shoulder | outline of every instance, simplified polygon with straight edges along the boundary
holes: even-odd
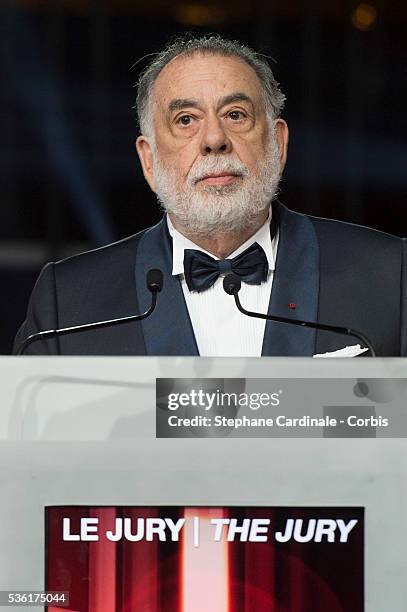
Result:
[[[403,263],[404,240],[399,237],[374,229],[350,223],[321,218],[309,217],[316,231],[321,257],[321,267],[331,271],[336,270],[352,269],[356,278],[358,269],[364,274],[371,273],[373,278],[390,275],[399,280]]]
[[[393,245],[399,248],[402,243],[402,239],[398,237],[376,229],[347,222],[312,216],[308,216],[313,225],[318,236],[322,237],[326,237],[330,239],[335,238],[349,242],[360,241],[365,244],[389,246]]]
[[[53,310],[58,313],[58,326],[61,327],[89,321],[118,317],[137,308],[137,291],[135,274],[140,241],[150,228],[111,244],[72,256],[48,265],[41,275],[33,295],[33,303],[38,304],[38,295],[53,295]]]
[[[122,275],[126,269],[130,272],[133,273],[136,262],[139,243],[145,235],[153,229],[158,228],[162,225],[163,221],[160,221],[157,225],[151,228],[147,228],[133,235],[127,237],[116,242],[91,250],[77,254],[54,263],[53,266],[56,279],[62,281],[67,281],[73,276],[76,280],[81,277],[85,278],[92,277],[96,275],[113,275],[118,274]]]
[[[56,262],[54,264],[57,272],[63,272],[71,269],[80,270],[81,268],[96,267],[107,265],[111,265],[124,260],[122,259],[132,258],[134,259],[138,243],[146,230],[143,230],[142,232],[132,235],[121,240],[107,245],[74,255]]]
[[[364,260],[377,254],[391,260],[401,262],[405,241],[401,238],[375,229],[347,222],[298,213],[290,210],[279,203],[278,208],[280,215],[291,217],[291,223],[296,224],[302,222],[311,225],[322,255],[331,255],[339,264],[342,257],[342,263],[348,262],[351,257],[353,264],[360,258]]]

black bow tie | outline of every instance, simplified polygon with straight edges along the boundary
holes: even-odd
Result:
[[[234,273],[243,281],[249,284],[260,284],[267,279],[269,266],[266,255],[262,247],[256,242],[239,255],[231,259],[217,260],[199,250],[187,249],[184,252],[184,274],[189,291],[203,292],[214,284],[221,274],[225,274]]]

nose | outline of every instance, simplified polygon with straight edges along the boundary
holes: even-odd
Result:
[[[202,155],[227,153],[231,152],[232,144],[225,131],[221,121],[218,117],[207,117],[203,130],[200,148]]]

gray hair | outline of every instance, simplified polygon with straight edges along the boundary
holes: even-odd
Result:
[[[187,35],[176,39],[157,54],[153,58],[141,74],[138,81],[138,89],[136,106],[137,110],[139,126],[142,133],[148,136],[153,136],[153,126],[150,103],[153,86],[158,76],[165,66],[178,56],[191,56],[198,53],[212,55],[218,55],[228,57],[236,57],[247,63],[256,73],[263,87],[263,92],[267,113],[274,118],[279,117],[284,106],[285,96],[282,92],[265,57],[255,52],[249,47],[234,40],[229,40],[217,35],[198,37]]]

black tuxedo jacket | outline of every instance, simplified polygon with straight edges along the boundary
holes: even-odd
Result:
[[[144,311],[149,306],[151,296],[146,287],[146,274],[150,268],[160,268],[164,274],[164,285],[155,312],[146,320],[98,330],[93,330],[33,343],[26,354],[105,355],[199,355],[179,278],[172,276],[172,243],[164,219],[159,224],[119,242],[45,266],[33,290],[26,319],[16,337],[15,347],[27,336],[37,331],[119,317]],[[277,315],[353,328],[369,336],[379,356],[407,355],[407,245],[405,240],[373,230],[345,223],[297,214],[276,201],[273,205],[273,219],[279,227],[279,243],[269,313]],[[278,356],[306,356],[335,350],[360,342],[352,337],[267,321],[261,355]],[[216,333],[209,319],[207,325],[208,333]],[[295,311],[289,308],[290,303],[296,303]]]

